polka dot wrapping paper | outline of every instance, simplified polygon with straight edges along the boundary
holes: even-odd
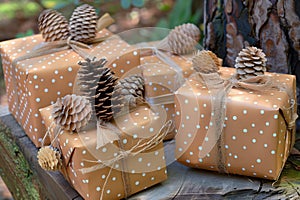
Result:
[[[61,149],[64,163],[66,164],[66,178],[81,195],[85,199],[100,199],[102,194],[104,199],[121,199],[125,197],[125,189],[128,196],[161,182],[167,178],[164,151],[162,142],[158,143],[155,147],[134,156],[130,156],[113,163],[113,167],[103,166],[105,167],[86,173],[81,170],[97,165],[96,160],[108,160],[118,156],[120,147],[127,151],[134,146],[142,138],[147,138],[158,133],[163,124],[160,119],[148,107],[142,106],[136,110],[127,115],[117,118],[114,124],[122,131],[119,142],[110,143],[96,150],[96,130],[92,130],[82,131],[78,134],[71,134],[63,130],[59,135],[56,145]],[[51,114],[51,106],[41,109],[41,114],[47,127],[52,123]]]
[[[148,98],[156,97],[158,96],[172,94],[183,84],[178,82],[178,73],[168,64],[161,60],[154,55],[149,56],[141,57],[141,65],[143,68],[143,75],[145,79],[145,96]],[[174,62],[181,68],[181,72],[184,78],[188,77],[194,72],[191,61],[185,58],[178,56],[166,54],[165,55]],[[175,113],[174,107],[174,103],[161,104],[161,107],[165,110],[168,121],[170,119],[174,121]],[[175,129],[167,135],[166,139],[173,139],[175,134]]]
[[[295,91],[295,76],[283,74],[267,73],[265,74],[277,83],[293,91],[292,97],[288,96],[287,91],[271,90],[260,91],[237,88],[232,88],[226,99],[226,114],[221,137],[223,142],[219,143],[212,136],[205,135],[210,128],[217,125],[210,120],[217,113],[212,113],[212,102],[214,98],[209,90],[197,78],[197,76],[191,76],[182,87],[177,90],[175,94],[176,128],[179,131],[175,137],[176,141],[176,147],[175,154],[177,160],[183,164],[192,167],[216,171],[220,171],[220,158],[224,157],[222,165],[226,173],[256,177],[274,180],[278,179],[288,156],[290,149],[294,142],[295,132],[295,127],[289,128],[288,124],[292,122],[292,117],[296,112],[296,105],[290,105],[290,98],[296,100]],[[236,71],[231,68],[221,68],[221,77],[228,78]],[[204,149],[205,143],[210,144],[211,150]],[[208,153],[203,156],[199,156],[202,151]]]
[[[46,130],[43,122],[39,113],[39,109],[49,105],[55,102],[57,98],[62,97],[68,94],[72,93],[75,78],[79,68],[78,61],[84,60],[72,50],[66,50],[55,53],[29,59],[17,62],[16,67],[12,67],[12,60],[31,53],[34,49],[42,44],[43,40],[40,34],[27,37],[1,42],[0,45],[1,54],[9,106],[10,111],[36,146],[40,146],[43,137]],[[92,56],[105,57],[109,60],[115,60],[115,58],[130,49],[129,45],[118,37],[110,37],[101,44],[96,44],[89,50],[83,49]],[[113,35],[105,29],[98,33],[98,37],[108,36]],[[124,72],[124,66],[119,70],[117,66],[113,65],[116,72]]]

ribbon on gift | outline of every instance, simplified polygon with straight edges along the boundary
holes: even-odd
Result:
[[[123,146],[122,148],[122,143],[119,138],[118,142],[119,146],[119,151],[116,157],[106,160],[84,160],[84,161],[96,164],[91,167],[86,167],[79,170],[84,174],[96,171],[104,168],[109,167],[110,169],[104,183],[100,198],[100,200],[104,199],[103,198],[104,190],[106,186],[113,169],[116,162],[120,162],[121,160],[121,170],[123,181],[124,187],[125,199],[130,193],[130,184],[128,184],[128,180],[126,170],[126,158],[131,157],[133,157],[137,155],[150,150],[156,147],[159,143],[163,142],[163,140],[169,131],[170,127],[171,129],[172,122],[173,121],[169,120],[162,126],[158,133],[148,138],[144,139],[144,138],[139,140],[135,145],[128,150],[124,150]]]
[[[176,70],[176,76],[175,80],[176,88],[178,88],[183,84],[185,79],[184,79],[183,75],[182,70],[178,64],[176,63],[168,56],[166,54],[154,47],[143,47],[137,46],[138,50],[142,53],[145,52],[149,53],[149,51],[152,51],[152,54],[155,55],[161,60],[170,66],[175,72]],[[105,124],[101,124],[97,121],[97,148],[99,148],[113,141],[117,141],[118,139],[118,135],[114,132],[118,132],[117,128],[112,125],[111,123],[107,122]],[[125,107],[123,115],[128,113],[133,110]],[[133,55],[133,52],[137,50],[137,49],[133,50],[132,49],[132,53],[126,54],[127,55]],[[175,126],[170,127],[170,132],[174,130]],[[146,69],[147,65],[139,65],[143,68]],[[75,86],[78,85],[75,81]],[[78,92],[78,88],[75,92],[76,93]],[[151,99],[149,99],[150,101],[149,103],[151,104]],[[152,106],[151,109],[155,109]],[[146,99],[148,102],[148,97]],[[174,101],[173,99],[169,101]],[[112,63],[114,62],[113,60]],[[95,88],[90,88],[93,89]]]
[[[29,54],[14,59],[12,65],[15,66],[17,62],[24,60],[41,56],[53,53],[58,52],[69,49],[71,49],[85,59],[89,56],[86,52],[79,48],[82,48],[89,49],[89,44],[93,44],[101,42],[107,39],[107,37],[95,38],[92,39],[86,44],[76,41],[72,40],[72,39],[71,35],[67,40],[62,40],[46,43],[40,46],[38,46]],[[99,31],[114,23],[114,19],[107,13],[106,12],[97,22],[97,31]]]

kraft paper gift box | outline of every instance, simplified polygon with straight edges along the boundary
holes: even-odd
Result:
[[[219,126],[212,120],[217,116],[223,116],[218,111],[212,112],[212,103],[215,101],[216,97],[212,90],[209,90],[209,85],[202,83],[199,79],[199,75],[194,75],[180,88],[175,92],[176,118],[176,127],[178,130],[176,137],[176,148],[175,152],[177,160],[185,165],[197,168],[222,172],[262,178],[273,180],[278,179],[291,149],[294,143],[295,133],[295,120],[296,116],[295,76],[283,74],[266,73],[266,77],[281,88],[285,88],[285,90],[279,90],[278,88],[252,89],[244,89],[240,87],[233,87],[230,91],[225,101],[226,112],[225,113],[224,123],[218,125],[224,128],[219,137],[216,132],[211,135],[207,134],[213,129]],[[234,69],[230,68],[221,68],[221,77],[227,79],[234,73]]]
[[[187,78],[194,72],[191,61],[185,57],[175,55],[171,55],[168,53],[164,53],[164,58],[160,59],[157,55],[153,55],[141,57],[141,66],[143,66],[143,75],[145,79],[145,95],[148,99],[150,103],[152,98],[163,96],[173,95],[176,90],[184,83],[184,79]],[[164,109],[168,120],[170,119],[174,121],[175,114],[174,107],[173,99],[170,99],[170,102],[161,103],[161,107]],[[166,139],[173,139],[175,134],[175,128],[167,135]],[[180,68],[179,70],[174,67]]]
[[[41,34],[27,37],[1,42],[0,45],[1,54],[9,106],[10,111],[36,146],[40,146],[40,143],[46,131],[39,113],[39,108],[43,108],[51,103],[55,102],[58,97],[62,97],[68,94],[72,93],[75,78],[79,68],[78,61],[84,60],[80,56],[71,49],[58,52],[17,62],[14,68],[12,62],[16,59],[25,55],[31,54],[36,47],[41,45],[43,41]],[[84,49],[90,56],[104,57],[108,60],[115,60],[117,56],[127,52],[131,47],[127,43],[116,36],[110,37],[101,44],[95,44],[92,49],[88,50]],[[125,62],[125,65],[113,66],[118,75],[124,74],[129,66],[122,58],[119,62]],[[106,37],[112,34],[105,29],[99,32],[97,37]],[[103,50],[105,44],[105,52]]]
[[[108,67],[112,69],[119,78],[124,78],[133,74],[140,74],[144,77],[145,83],[145,95],[146,99],[150,104],[154,104],[161,107],[159,108],[157,107],[159,114],[165,116],[166,121],[170,120],[174,121],[175,112],[174,111],[174,100],[173,95],[176,90],[183,84],[185,78],[189,77],[194,71],[191,62],[188,58],[178,56],[167,53],[160,54],[160,58],[155,55],[150,55],[144,56],[144,52],[148,50],[140,47],[136,47],[132,46],[132,47],[128,52],[116,57],[116,59],[111,59]],[[167,101],[161,102],[157,104],[156,97],[167,96],[165,95],[172,97]],[[173,139],[175,134],[175,130],[173,127],[170,132],[165,139]]]
[[[85,199],[121,199],[131,195],[163,181],[167,178],[166,167],[162,138],[158,143],[154,140],[154,146],[135,155],[130,155],[122,159],[118,159],[110,164],[106,163],[105,160],[110,160],[115,158],[121,154],[119,147],[126,151],[130,150],[141,141],[140,146],[154,137],[162,133],[161,128],[163,124],[158,116],[152,112],[147,106],[141,106],[136,110],[127,115],[122,116],[118,118],[113,123],[121,130],[119,142],[110,143],[97,149],[96,146],[97,134],[95,130],[82,131],[78,133],[71,134],[71,132],[63,131],[58,135],[57,146],[61,149],[63,160],[66,166],[65,174],[66,178],[81,195]],[[41,109],[41,114],[45,121],[47,128],[52,124],[51,113],[51,106]],[[143,147],[135,149],[132,153],[134,153]],[[104,161],[101,164],[96,161]]]

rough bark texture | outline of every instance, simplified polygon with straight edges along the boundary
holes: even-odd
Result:
[[[267,63],[268,71],[282,73],[289,73],[297,76],[297,86],[298,106],[300,101],[300,12],[300,1],[296,0],[209,0],[205,0],[205,37],[204,44],[205,48],[213,51],[224,60],[224,65],[231,67],[234,66],[235,59],[239,51],[246,46],[256,46],[263,49],[266,54],[268,61]]]

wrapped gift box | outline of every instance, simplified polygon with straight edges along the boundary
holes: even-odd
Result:
[[[106,165],[97,168],[98,160],[103,161],[113,159],[120,154],[119,147],[126,151],[133,148],[139,141],[141,145],[149,141],[151,137],[159,134],[163,125],[159,117],[152,112],[148,107],[142,106],[135,111],[127,115],[122,116],[118,118],[113,122],[121,131],[119,142],[110,143],[98,149],[96,147],[96,138],[97,134],[95,130],[82,131],[77,134],[71,134],[63,130],[58,136],[58,146],[61,150],[63,157],[63,161],[66,165],[65,176],[77,191],[81,194],[84,199],[100,199],[101,195],[105,199],[121,199],[126,197],[125,192],[128,196],[163,181],[167,178],[163,145],[162,140],[151,148],[137,154],[111,162],[111,165]],[[41,114],[44,119],[46,126],[50,126],[52,122],[51,115],[51,106],[41,109]],[[90,169],[95,166],[94,170],[87,171],[86,169]],[[142,148],[136,148],[133,153],[140,149]]]
[[[275,89],[259,90],[249,90],[236,87],[232,88],[226,99],[226,115],[221,136],[222,142],[219,143],[210,136],[206,135],[207,131],[215,125],[210,119],[217,114],[212,112],[213,95],[206,85],[202,84],[199,80],[199,75],[191,76],[189,80],[180,88],[175,92],[176,118],[176,127],[178,130],[176,137],[176,149],[175,153],[178,161],[188,166],[209,170],[218,171],[222,171],[228,173],[257,177],[274,180],[277,180],[283,168],[292,146],[294,142],[295,134],[294,122],[296,114],[296,105],[292,102],[296,102],[295,89],[295,76],[290,75],[266,73],[266,75],[277,84],[286,88],[286,91],[280,91]],[[234,73],[234,69],[228,68],[221,68],[221,75],[224,79],[228,78]],[[211,150],[204,149],[204,145],[209,142],[212,142]],[[208,153],[204,156],[200,156],[201,151]],[[219,163],[221,158],[223,158],[223,163]]]
[[[43,40],[40,34],[28,37],[1,42],[0,45],[5,80],[9,106],[10,111],[36,146],[39,146],[45,132],[45,127],[39,113],[39,108],[43,108],[51,103],[55,102],[57,98],[72,93],[75,78],[79,68],[78,61],[83,60],[79,55],[72,50],[66,50],[17,62],[14,68],[11,63],[17,58],[30,54],[36,47],[41,45]],[[92,56],[105,57],[109,60],[115,60],[118,55],[125,53],[130,50],[130,46],[118,37],[114,36],[109,38],[101,44],[95,44],[90,50],[82,49]],[[112,65],[119,74],[125,73],[127,65],[118,66]],[[98,37],[102,37],[111,36],[110,32],[105,29],[99,32]],[[103,49],[103,45],[108,45],[108,43],[112,46],[106,46],[105,51]],[[117,51],[119,54],[115,55]]]
[[[192,62],[188,59],[183,57],[172,55],[166,53],[160,54],[164,57],[162,60],[154,54],[150,53],[151,55],[144,56],[145,50],[149,54],[146,49],[140,47],[136,47],[132,46],[134,48],[120,56],[117,56],[115,60],[112,59],[109,63],[109,66],[115,73],[119,78],[123,78],[129,76],[133,74],[142,74],[144,78],[145,82],[145,96],[150,104],[155,104],[156,109],[160,115],[163,120],[174,120],[175,115],[174,108],[174,99],[173,95],[176,90],[184,83],[185,78],[189,77],[194,71],[192,66]],[[157,103],[156,97],[169,96],[169,100]],[[174,127],[166,137],[166,139],[173,139],[175,132]],[[163,114],[166,117],[162,117]]]
[[[141,66],[143,66],[143,75],[145,79],[145,95],[148,99],[150,103],[152,98],[163,96],[173,95],[176,90],[184,83],[184,79],[189,77],[194,71],[192,66],[192,62],[188,59],[184,57],[172,55],[164,52],[164,59],[162,60],[155,55],[146,56],[141,58]],[[162,103],[161,106],[165,111],[167,119],[174,120],[175,114],[174,107],[174,103],[171,101]],[[175,128],[167,135],[166,139],[170,139],[174,138],[175,132]],[[176,64],[181,70],[175,70],[174,64]],[[171,60],[171,62],[167,63],[165,61]]]

